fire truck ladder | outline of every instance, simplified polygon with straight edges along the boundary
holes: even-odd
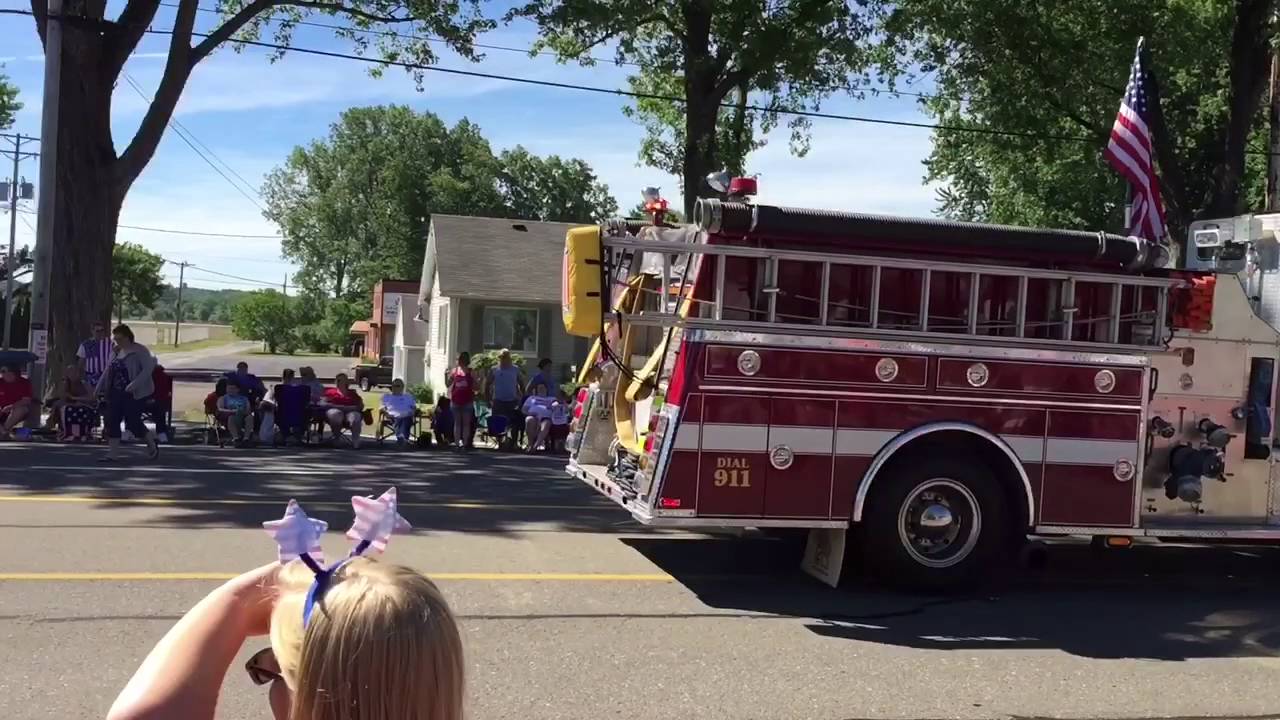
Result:
[[[604,247],[617,251],[619,258],[629,258],[632,269],[646,268],[660,280],[659,301],[632,312],[615,312],[626,323],[651,327],[725,329],[749,332],[888,337],[907,340],[954,341],[966,338],[992,344],[1061,346],[1065,342],[1088,344],[1093,349],[1131,350],[1166,344],[1169,290],[1184,285],[1182,280],[1166,277],[1079,272],[930,260],[923,268],[920,261],[899,258],[800,251],[785,251],[729,245],[683,244],[625,236],[605,236]],[[812,323],[788,322],[778,314],[779,265],[782,261],[820,264],[821,278],[817,299],[819,315]],[[752,259],[764,262],[764,282],[760,290],[767,298],[762,320],[726,319],[725,282],[728,259]],[[829,316],[832,267],[853,266],[870,271],[871,289],[866,300],[867,322],[855,324],[831,324]],[[892,314],[881,308],[881,280],[886,267],[920,273],[920,301],[911,329],[888,328],[882,316]],[[930,327],[930,295],[932,281],[938,272],[969,276],[966,326]],[[979,323],[982,281],[983,277],[1016,278],[1016,304],[1011,323]],[[1110,309],[1104,316],[1077,319],[1076,289],[1084,283],[1110,287]],[[673,266],[691,267],[713,263],[715,284],[713,300],[692,299],[684,273],[675,272],[674,285],[680,289],[673,293]],[[1028,321],[1028,292],[1032,280],[1045,280],[1058,289],[1048,320]],[[1077,337],[1077,326],[1103,322],[1105,330],[1084,341]],[[1121,313],[1126,292],[1133,298],[1129,312]],[[1128,323],[1133,329],[1122,337],[1121,326]]]

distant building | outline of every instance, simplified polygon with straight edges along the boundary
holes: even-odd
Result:
[[[375,284],[372,294],[372,317],[368,320],[355,322],[351,328],[355,345],[361,348],[355,354],[375,363],[385,357],[392,357],[401,307],[407,308],[411,311],[416,308],[419,286],[418,281],[383,279]]]
[[[414,322],[417,326],[404,332],[403,354],[397,346],[396,359],[411,363],[420,342],[423,367],[422,376],[437,392],[443,392],[445,373],[462,350],[475,353],[506,348],[525,357],[530,370],[542,356],[550,358],[561,377],[569,378],[571,367],[582,361],[588,349],[587,340],[567,335],[562,324],[560,303],[564,240],[566,232],[579,224],[444,215],[436,214],[431,220]],[[396,375],[409,376],[408,366],[396,365]]]

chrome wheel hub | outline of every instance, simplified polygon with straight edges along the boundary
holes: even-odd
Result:
[[[972,552],[981,532],[981,510],[975,497],[969,489],[959,482],[946,478],[934,478],[920,483],[908,493],[900,509],[898,523],[900,541],[912,559],[924,566],[938,568],[950,567],[962,561]]]

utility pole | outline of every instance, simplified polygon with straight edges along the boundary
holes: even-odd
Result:
[[[40,160],[38,216],[31,298],[30,332],[28,348],[36,357],[30,376],[35,398],[45,397],[45,379],[48,357],[49,290],[57,205],[57,152],[59,136],[60,85],[62,64],[62,0],[48,0],[46,18],[44,84],[41,127],[42,149]],[[33,413],[33,423],[40,423],[39,413]]]
[[[288,290],[288,275],[286,272],[282,286],[282,291],[285,296],[287,296]]]
[[[182,303],[184,283],[184,278],[185,268],[190,264],[184,261],[179,264],[180,271],[179,284],[177,290],[177,297],[175,319],[175,324],[174,347],[179,346],[179,336],[182,319]]]
[[[31,184],[19,179],[20,161],[25,158],[37,157],[37,153],[23,152],[22,148],[25,143],[35,142],[37,139],[20,135],[5,136],[13,145],[12,155],[13,165],[11,179],[7,186],[0,182],[0,188],[7,187],[5,200],[9,200],[10,220],[9,241],[6,260],[5,302],[6,314],[3,323],[3,350],[12,349],[12,320],[14,313],[14,305],[12,301],[14,294],[14,276],[17,269],[16,231],[18,206],[18,201],[32,199],[33,193]]]
[[[1269,98],[1269,134],[1265,207],[1266,212],[1275,212],[1280,211],[1280,143],[1280,50],[1273,49],[1271,60]]]

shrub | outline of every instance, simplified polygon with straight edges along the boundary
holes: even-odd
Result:
[[[436,401],[436,397],[432,388],[429,384],[416,384],[406,388],[407,393],[414,397],[417,403],[425,405],[433,405]]]

